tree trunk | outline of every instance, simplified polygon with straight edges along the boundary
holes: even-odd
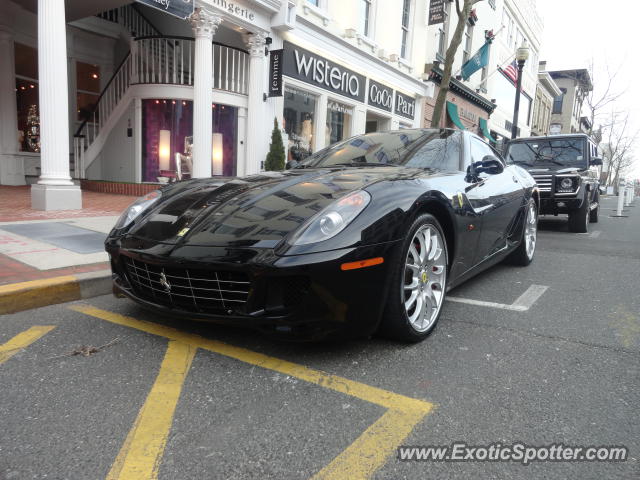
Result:
[[[446,52],[442,79],[434,108],[431,124],[431,128],[440,128],[441,119],[452,74],[452,68],[456,53],[461,43],[465,27],[473,6],[476,3],[481,0],[463,0],[465,1],[461,12],[458,7],[458,1],[456,1],[456,11],[458,19],[455,31]]]

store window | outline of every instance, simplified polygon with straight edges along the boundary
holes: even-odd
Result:
[[[287,161],[295,160],[300,161],[310,155],[314,150],[314,133],[316,102],[316,97],[305,91],[289,86],[285,86],[283,119],[284,123],[284,128],[288,136],[287,157]]]
[[[332,144],[347,138],[351,136],[351,126],[353,115],[353,108],[335,101],[329,100],[327,105],[326,138],[328,144]]]
[[[193,113],[193,102],[179,99],[144,99],[142,103],[142,181],[147,182],[158,182],[160,177],[169,178],[178,177],[178,170],[183,178],[190,178],[192,170]],[[236,175],[237,108],[225,105],[212,105],[213,135],[213,145],[211,161],[213,170],[218,169],[224,176],[232,176]]]
[[[39,105],[38,62],[36,49],[19,43],[14,43],[16,86],[17,116],[19,151],[40,152],[39,128]]]
[[[76,61],[76,68],[77,102],[77,120],[82,121],[87,121],[92,122],[98,120],[93,116],[100,94],[100,69],[97,65]]]

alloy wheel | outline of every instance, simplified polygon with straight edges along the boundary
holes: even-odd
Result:
[[[443,304],[446,282],[446,257],[443,238],[437,229],[432,225],[422,225],[416,232],[413,237],[406,256],[401,296],[410,325],[418,332],[423,332],[429,329],[434,323]]]
[[[527,216],[525,229],[525,239],[526,253],[528,258],[531,259],[535,251],[536,244],[537,238],[537,220],[536,209],[535,205],[531,202],[527,211]]]

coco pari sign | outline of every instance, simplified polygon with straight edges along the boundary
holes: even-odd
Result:
[[[287,76],[361,102],[365,100],[366,77],[320,56],[285,41],[283,51],[284,51],[283,74]]]
[[[406,118],[413,119],[415,115],[415,99],[400,93],[401,92],[396,92],[395,105],[395,113]]]
[[[369,87],[367,103],[372,106],[376,107],[389,112],[393,111],[394,90],[371,79],[369,81]]]

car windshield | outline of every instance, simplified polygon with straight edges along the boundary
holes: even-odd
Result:
[[[510,143],[508,147],[507,154],[507,161],[515,163],[527,167],[536,167],[556,170],[564,168],[587,168],[586,159],[584,153],[585,140],[579,138],[557,139],[545,139],[541,138],[539,139]]]
[[[330,146],[308,157],[295,168],[312,168],[336,166],[356,167],[363,166],[402,166],[427,169],[442,170],[459,170],[461,153],[460,140],[461,134],[453,130],[441,129],[407,129],[392,132],[374,133],[354,137]]]

